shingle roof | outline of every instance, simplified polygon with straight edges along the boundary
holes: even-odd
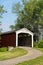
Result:
[[[16,33],[14,29],[13,31],[2,32],[2,34],[1,35],[13,33]]]

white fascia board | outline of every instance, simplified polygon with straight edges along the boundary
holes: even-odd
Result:
[[[27,33],[31,35],[33,35],[33,33],[26,31],[16,31],[16,34],[23,33]]]
[[[17,31],[16,30],[16,34],[23,33],[27,33],[31,35],[33,35],[33,33],[27,29],[25,28],[23,28],[21,29]]]

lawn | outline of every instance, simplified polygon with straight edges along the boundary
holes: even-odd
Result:
[[[16,48],[11,51],[0,52],[0,60],[4,60],[12,58],[14,58],[27,54],[27,51],[21,48]]]
[[[26,61],[15,65],[43,65],[43,55],[39,57],[29,61]],[[43,48],[36,48],[39,50],[43,52]]]

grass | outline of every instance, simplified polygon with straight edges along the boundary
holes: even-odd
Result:
[[[43,65],[43,55],[39,57],[29,61],[26,61],[15,65]],[[43,48],[36,48],[39,50],[43,52]]]
[[[16,48],[11,51],[0,52],[0,60],[4,60],[12,58],[14,58],[27,54],[27,51],[21,48]]]
[[[39,47],[35,48],[36,49],[41,51],[42,52],[43,52],[43,48],[37,48]]]

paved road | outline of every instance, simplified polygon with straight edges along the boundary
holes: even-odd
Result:
[[[34,48],[26,47],[20,47],[28,51],[28,54],[25,55],[17,58],[5,60],[4,61],[0,61],[0,65],[14,65],[24,61],[36,58],[36,57],[41,56],[42,52],[41,54],[41,51],[33,49]]]

